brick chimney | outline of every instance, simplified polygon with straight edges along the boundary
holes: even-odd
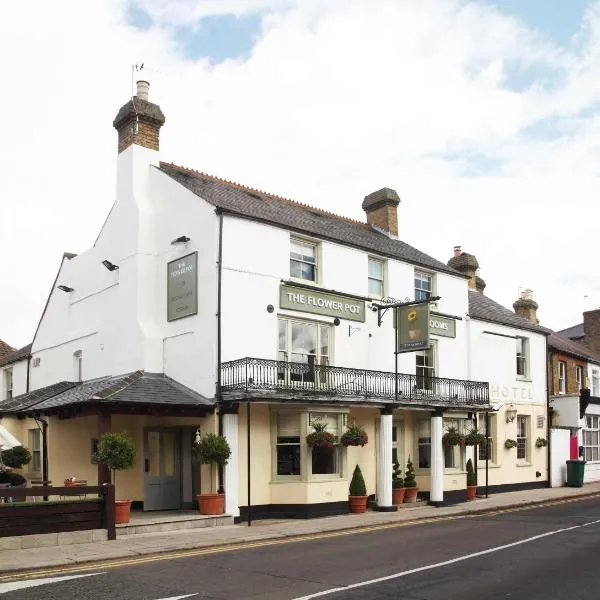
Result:
[[[148,94],[149,86],[148,81],[138,81],[136,95],[129,100],[126,104],[122,106],[112,124],[118,132],[118,153],[122,152],[133,144],[157,151],[159,150],[159,133],[161,126],[165,123],[165,118],[159,106],[150,102]]]
[[[584,321],[583,326],[584,331],[583,344],[595,353],[600,354],[600,308],[589,311],[585,311],[583,314]]]
[[[483,293],[486,286],[485,282],[479,275],[479,264],[475,256],[471,254],[462,251],[461,246],[454,246],[454,256],[446,263],[451,267],[469,277],[468,283],[469,287]]]
[[[398,235],[398,229],[397,208],[400,202],[400,198],[395,190],[388,188],[383,188],[366,196],[362,204],[362,208],[366,212],[368,224],[372,227],[397,238]]]
[[[513,307],[516,314],[528,320],[532,323],[538,325],[539,321],[537,314],[538,304],[533,299],[533,290],[527,289],[521,292],[520,298],[513,303]]]

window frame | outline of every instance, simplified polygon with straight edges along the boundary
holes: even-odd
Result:
[[[584,367],[581,365],[576,364],[575,367],[575,377],[576,387],[578,392],[583,388],[584,382]]]
[[[477,446],[478,466],[480,462],[486,463],[486,455],[489,447],[489,463],[497,464],[497,456],[496,458],[497,444],[496,440],[497,436],[493,434],[496,432],[496,424],[497,422],[496,415],[489,415],[489,427],[488,432],[487,445],[481,445]],[[485,417],[483,423],[483,432],[485,435]]]
[[[83,355],[82,350],[78,350],[73,353],[73,378],[75,382],[83,382]]]
[[[32,457],[31,461],[28,465],[28,473],[41,473],[42,467],[42,459],[41,432],[39,427],[28,429],[28,444]]]
[[[530,352],[529,345],[529,338],[522,336],[517,336],[516,341],[517,345],[515,349],[516,363],[516,377],[519,379],[529,379],[529,374],[530,363],[529,356]],[[520,353],[518,343],[521,342],[521,351]],[[519,373],[520,368],[523,372]]]
[[[451,446],[444,449],[444,472],[452,473],[463,472],[466,470],[466,448],[459,446]],[[467,433],[466,423],[470,422],[472,428],[472,421],[464,418],[456,417],[442,418],[442,431],[444,434],[449,426],[455,426],[459,432],[464,435]],[[446,459],[448,455],[446,453],[452,453],[453,462],[453,466],[447,466]]]
[[[429,349],[415,351],[415,388],[423,393],[434,391],[435,380],[437,371],[437,341],[431,339]],[[423,357],[428,358],[431,363],[430,365],[418,365],[419,357]],[[418,385],[420,381],[426,384],[423,388]],[[419,374],[419,370],[421,370],[422,374]]]
[[[368,256],[368,263],[367,280],[368,284],[367,289],[369,297],[382,298],[386,296],[386,261],[382,259],[372,256]],[[381,278],[379,279],[371,276],[371,270],[370,268],[372,263],[377,263],[380,265],[381,273]],[[371,281],[377,282],[380,287],[380,292],[371,292]]]
[[[585,426],[582,432],[582,438],[584,451],[584,455],[583,457],[586,462],[591,462],[595,463],[600,462],[600,415],[585,415]],[[595,453],[596,458],[593,457]]]
[[[591,395],[595,397],[600,397],[600,370],[596,369],[592,369],[591,378]]]
[[[3,400],[12,400],[14,393],[14,374],[13,367],[8,367],[3,369]]]
[[[305,238],[292,236],[290,237],[289,258],[289,273],[290,279],[304,283],[308,282],[310,283],[319,284],[320,280],[320,242]],[[314,254],[314,264],[300,259],[296,259],[292,258],[292,249],[294,244],[313,248]],[[314,278],[312,279],[305,278],[301,276],[297,277],[292,274],[292,261],[302,264],[312,264],[314,271]]]
[[[430,272],[422,269],[414,268],[413,280],[414,296],[415,301],[426,300],[436,295],[435,292],[435,273]],[[422,282],[425,278],[429,280],[429,288],[428,290],[422,287],[417,287],[417,281],[419,278]]]
[[[516,418],[517,422],[517,461],[524,463],[529,463],[531,455],[531,437],[530,416],[528,415],[518,414]],[[521,422],[523,425],[524,435],[522,435],[521,426]]]
[[[557,376],[558,384],[558,394],[566,394],[567,390],[567,362],[559,359],[558,364],[558,378]]]

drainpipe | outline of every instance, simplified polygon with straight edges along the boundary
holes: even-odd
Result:
[[[215,396],[220,409],[221,399],[221,347],[222,339],[221,328],[221,316],[222,304],[221,300],[222,294],[222,261],[223,239],[223,213],[217,209],[216,212],[219,218],[218,247],[217,272],[217,311],[216,315],[217,321],[217,338],[216,383]],[[218,490],[223,491],[223,466],[219,466],[218,471]],[[223,435],[223,417],[219,409],[218,416],[218,429],[219,435]]]
[[[551,456],[551,410],[550,399],[549,376],[549,369],[551,369],[551,361],[549,361],[548,346],[548,336],[545,336],[545,347],[546,367],[545,371],[546,377],[546,416],[547,462],[547,487],[552,487],[551,476],[552,471]]]
[[[29,393],[30,389],[30,369],[31,357],[31,353],[29,353],[27,357],[27,362],[26,383],[26,393]]]

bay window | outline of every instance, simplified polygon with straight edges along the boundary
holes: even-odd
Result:
[[[586,421],[583,432],[584,460],[589,462],[592,461],[596,462],[600,460],[600,417],[598,416],[588,415],[585,417]]]

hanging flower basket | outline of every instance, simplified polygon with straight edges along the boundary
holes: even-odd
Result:
[[[444,447],[459,446],[465,446],[465,436],[459,432],[457,428],[453,427],[449,427],[446,433],[442,437],[442,443]]]
[[[506,449],[511,449],[517,447],[517,443],[516,440],[512,439],[506,439],[504,444]]]
[[[485,435],[475,428],[474,428],[466,434],[465,439],[465,445],[470,446],[485,445],[486,441]]]
[[[326,423],[321,421],[317,421],[312,424],[314,431],[307,435],[306,441],[309,446],[314,449],[331,449],[338,443],[337,436],[327,431],[326,430]]]
[[[345,446],[360,446],[362,447],[368,443],[368,436],[364,429],[359,425],[355,422],[354,422],[348,426],[346,431],[342,435],[340,439],[341,444]]]
[[[539,437],[538,437],[535,443],[536,447],[539,448],[546,447],[547,445],[547,441],[545,438]]]

